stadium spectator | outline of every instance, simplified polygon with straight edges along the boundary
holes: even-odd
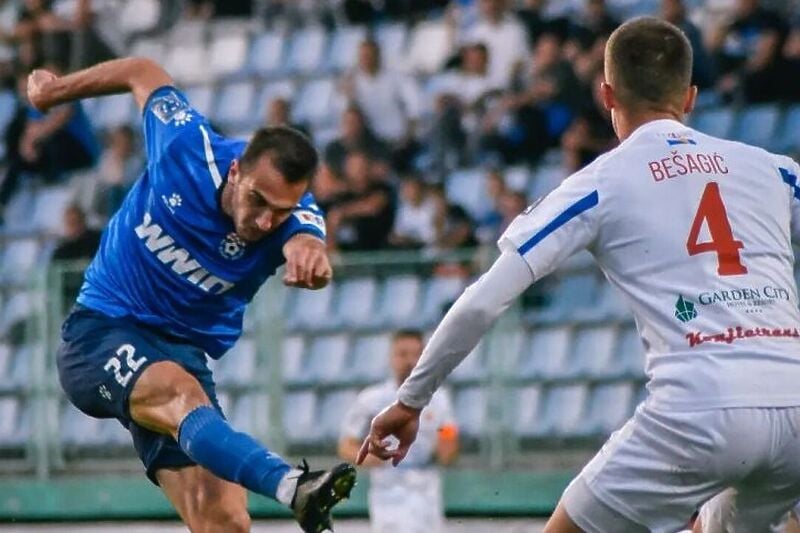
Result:
[[[486,176],[486,194],[491,203],[491,210],[477,221],[476,236],[481,243],[491,243],[496,241],[497,232],[503,218],[502,213],[501,201],[503,196],[507,190],[505,179],[501,171],[493,168],[489,170]]]
[[[395,144],[400,144],[414,136],[416,122],[420,117],[422,104],[419,89],[413,77],[399,71],[388,68],[382,61],[380,48],[377,42],[371,39],[367,39],[359,45],[357,66],[354,70],[344,75],[341,85],[348,99],[362,110],[370,127],[380,138]]]
[[[389,149],[385,142],[376,136],[366,123],[363,112],[357,106],[350,106],[342,114],[340,125],[340,136],[326,146],[324,157],[326,163],[338,175],[343,175],[345,159],[353,152],[363,152],[372,160],[385,162],[389,160]]]
[[[609,113],[605,109],[602,104],[600,92],[600,83],[603,78],[603,73],[600,68],[594,75],[594,83],[588,87],[592,95],[590,102],[579,114],[561,138],[561,144],[564,166],[568,172],[574,172],[591,162],[600,154],[612,148],[617,142],[611,125]]]
[[[581,49],[585,50],[593,47],[598,40],[607,38],[611,33],[620,23],[609,13],[605,0],[584,0],[584,9],[579,13],[570,30],[570,40]]]
[[[344,177],[346,189],[335,198],[328,208],[327,221],[329,234],[332,238],[331,246],[343,250],[356,250],[365,251],[386,248],[394,217],[393,191],[390,186],[381,180],[375,178],[371,171],[372,163],[367,152],[353,151],[346,156],[344,167]]]
[[[18,106],[13,119],[6,132],[5,138],[8,166],[5,177],[0,187],[0,210],[4,207],[19,185],[24,176],[41,177],[47,184],[61,180],[67,172],[76,170],[89,168],[94,165],[100,152],[100,148],[92,127],[79,101],[54,108],[46,114],[42,114],[28,104],[25,94],[27,81],[25,73],[20,73],[17,79],[18,99]]]
[[[90,210],[92,217],[105,223],[115,213],[122,203],[128,191],[140,174],[144,167],[144,159],[135,144],[134,132],[130,126],[121,126],[109,132],[106,137],[106,146],[100,157],[99,163],[94,175],[95,186],[91,196],[91,205]]]
[[[417,443],[407,459],[406,468],[396,469],[386,462],[371,456],[365,464],[370,470],[370,486],[368,500],[370,520],[374,532],[441,533],[445,528],[441,478],[437,465],[448,466],[457,458],[459,448],[458,431],[448,390],[438,392],[422,416]],[[386,380],[362,390],[343,419],[338,449],[340,458],[354,463],[363,437],[368,431],[370,421],[383,407],[394,399],[397,390],[421,356],[424,344],[421,332],[414,330],[402,330],[394,333],[389,361],[391,376]]]
[[[478,245],[474,223],[467,211],[460,205],[449,202],[443,189],[439,187],[434,187],[431,192],[431,197],[436,205],[436,212],[435,225],[436,235],[435,248],[439,250],[453,250],[461,248],[471,248]]]
[[[717,90],[728,99],[756,102],[774,101],[781,97],[786,73],[781,71],[780,52],[786,31],[784,24],[777,13],[761,6],[759,0],[738,0],[732,22],[717,29],[709,38],[709,47],[715,58],[718,75]]]
[[[523,0],[521,8],[517,11],[517,15],[524,25],[526,29],[530,46],[534,47],[540,36],[545,33],[552,33],[558,35],[561,40],[566,39],[569,35],[570,25],[568,19],[563,17],[548,17],[545,12],[547,5],[547,0]]]
[[[795,102],[800,101],[800,12],[793,19],[791,25],[790,30],[782,51],[783,62],[786,73],[784,77],[785,89],[785,98],[790,101]]]
[[[701,90],[713,86],[713,67],[700,30],[688,17],[684,0],[662,0],[661,7],[661,17],[680,28],[686,35],[693,48],[693,59],[692,80]]]
[[[264,125],[268,127],[277,126],[288,126],[300,131],[310,136],[310,132],[307,126],[301,123],[293,122],[291,118],[291,103],[287,98],[281,97],[277,97],[268,102]]]
[[[406,176],[400,186],[400,197],[393,229],[389,239],[390,245],[395,248],[421,248],[433,245],[436,237],[435,231],[436,205],[433,199],[429,196],[425,185],[418,175]]]
[[[520,21],[508,8],[507,0],[478,0],[479,18],[475,23],[464,29],[459,39],[462,44],[484,43],[488,49],[489,64],[488,69],[493,86],[506,87],[510,84],[514,71],[525,59],[528,53],[528,41],[525,29]]]
[[[72,205],[65,210],[63,218],[64,228],[63,238],[53,252],[52,259],[56,261],[79,260],[90,260],[95,254],[98,248],[100,240],[100,232],[91,229],[87,226],[85,213],[76,205]]]

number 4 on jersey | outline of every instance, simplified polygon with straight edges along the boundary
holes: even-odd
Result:
[[[739,250],[744,248],[744,244],[734,238],[723,200],[720,194],[719,185],[715,182],[709,182],[705,188],[687,239],[687,250],[690,256],[708,252],[716,252],[718,260],[718,274],[722,276],[746,274],[748,271],[741,261]],[[711,238],[709,242],[698,242],[700,230],[705,219]]]

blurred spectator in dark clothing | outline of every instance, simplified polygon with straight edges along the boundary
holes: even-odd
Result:
[[[359,108],[352,106],[343,111],[340,126],[340,137],[334,140],[326,147],[324,157],[325,161],[337,175],[342,176],[344,169],[345,160],[352,152],[364,152],[369,159],[387,162],[390,156],[388,146],[373,133],[367,125],[363,114]]]
[[[525,210],[528,204],[527,196],[523,192],[510,190],[506,189],[500,197],[500,210],[502,217],[495,240],[499,238],[515,218]]]
[[[780,52],[786,31],[785,27],[778,14],[760,6],[758,0],[738,0],[734,20],[714,33],[709,40],[709,47],[715,58],[718,77],[717,88],[726,98],[755,102],[775,101],[782,96],[785,73],[781,70]]]
[[[444,9],[451,0],[394,0],[376,2],[382,6],[382,12],[391,18],[407,20],[414,20],[419,18],[431,11]]]
[[[321,164],[317,173],[312,181],[310,186],[318,205],[326,214],[336,202],[337,198],[345,191],[346,185],[343,180],[333,172],[327,164]]]
[[[440,250],[452,250],[460,248],[470,248],[478,245],[475,233],[474,222],[465,209],[460,205],[449,203],[442,188],[438,187],[432,190],[431,196],[436,204],[436,218],[435,222],[436,236],[435,247]]]
[[[585,50],[591,48],[598,39],[608,37],[620,23],[608,12],[605,0],[585,0],[584,8],[573,24],[570,31],[570,40],[581,49]]]
[[[130,126],[121,126],[109,132],[106,139],[106,147],[100,158],[96,172],[95,187],[92,195],[91,210],[93,217],[104,223],[114,214],[121,205],[129,189],[138,178],[143,170],[145,162],[141,152],[136,149],[134,132]]]
[[[429,195],[425,185],[419,176],[412,175],[405,178],[402,182],[400,188],[400,198],[393,229],[389,239],[390,245],[395,248],[420,248],[433,245],[436,237],[435,229],[436,209],[436,203]]]
[[[785,80],[785,99],[792,102],[796,102],[800,101],[800,12],[792,21],[790,30],[782,51],[783,63],[786,69]]]
[[[299,123],[293,123],[291,119],[291,104],[288,99],[281,97],[277,97],[268,102],[264,125],[268,127],[283,126],[288,126],[310,136],[309,130],[305,124]]]
[[[568,19],[562,17],[558,18],[551,18],[545,17],[544,12],[547,4],[547,0],[524,0],[522,7],[518,10],[517,15],[526,28],[530,46],[533,48],[541,35],[545,33],[552,33],[557,35],[560,39],[564,40],[568,38],[570,29],[570,24]]]
[[[87,228],[85,213],[78,207],[73,205],[68,207],[64,213],[64,236],[53,253],[52,260],[89,260],[93,258],[99,245],[100,239],[100,232]]]
[[[326,217],[333,246],[343,250],[377,250],[386,247],[393,223],[394,213],[393,191],[389,185],[372,177],[370,157],[364,152],[353,151],[346,156],[344,171],[345,191],[338,195],[329,207]]]
[[[253,0],[213,0],[213,13],[215,17],[250,17],[253,13]]]
[[[23,74],[17,77],[18,107],[14,117],[6,132],[5,140],[7,148],[8,167],[5,178],[0,186],[0,210],[4,207],[18,186],[23,174],[30,174],[41,178],[48,183],[60,181],[66,172],[93,167],[100,153],[100,147],[90,123],[79,101],[53,108],[47,114],[43,114],[28,105],[26,97],[26,84],[27,76]]]
[[[575,172],[592,161],[600,154],[614,147],[617,143],[609,113],[604,107],[600,93],[600,87],[605,78],[602,70],[598,69],[593,77],[593,83],[589,86],[592,94],[591,104],[582,111],[572,123],[562,137],[561,142],[565,167],[569,173]]]
[[[498,169],[491,169],[486,176],[486,193],[492,205],[491,210],[477,221],[476,235],[479,241],[485,243],[490,243],[497,240],[497,232],[503,218],[501,204],[503,196],[507,190],[504,176]]]
[[[711,87],[714,80],[712,63],[705,46],[701,32],[688,18],[683,0],[662,0],[661,7],[661,18],[677,26],[685,33],[691,44],[693,51],[692,83],[703,89]]]

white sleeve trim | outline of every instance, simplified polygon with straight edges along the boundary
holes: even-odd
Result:
[[[218,190],[222,183],[222,178],[215,162],[215,159],[208,133],[202,124],[199,127],[203,136],[204,147],[204,151],[208,168],[215,186]]]

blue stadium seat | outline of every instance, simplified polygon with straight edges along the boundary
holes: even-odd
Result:
[[[432,74],[440,69],[450,54],[452,49],[450,31],[446,23],[442,21],[426,21],[417,24],[413,29],[409,38],[409,43],[405,59],[405,66],[415,72]]]
[[[727,138],[730,136],[735,118],[733,110],[729,108],[717,108],[693,113],[690,118],[690,125],[695,129],[699,131],[716,137]]]
[[[318,439],[321,434],[316,415],[317,411],[317,398],[315,392],[308,390],[291,392],[285,395],[283,403],[284,414],[283,421],[284,433],[290,443],[309,443]]]
[[[633,413],[633,405],[634,388],[632,384],[628,382],[599,385],[593,390],[588,404],[588,411],[580,425],[580,433],[588,435],[596,434],[607,435],[620,428]]]
[[[778,130],[772,144],[775,150],[781,153],[795,151],[800,149],[800,104],[795,104],[786,111],[782,125]]]
[[[136,33],[146,32],[155,28],[159,21],[161,13],[161,3],[156,0],[129,0],[121,5],[118,21],[121,31],[126,35],[130,35]]]
[[[527,193],[531,176],[530,170],[525,166],[514,166],[506,169],[503,173],[505,179],[505,183],[508,188],[512,190]]]
[[[557,322],[570,318],[574,312],[583,309],[588,309],[594,305],[597,296],[598,288],[596,273],[594,271],[583,273],[563,273],[557,280],[555,286],[549,294],[547,306],[531,313],[531,320],[536,324]]]
[[[69,446],[95,446],[101,444],[101,420],[87,416],[68,402],[65,402],[61,410],[59,418],[59,433],[62,444]]]
[[[529,181],[528,196],[530,200],[536,200],[545,196],[559,185],[569,173],[559,164],[543,164],[536,169]]]
[[[751,106],[742,111],[739,117],[733,137],[735,139],[753,145],[768,149],[772,148],[772,143],[777,126],[781,115],[777,105],[765,104]]]
[[[213,109],[213,101],[215,93],[210,85],[196,85],[185,90],[185,93],[192,107],[207,117],[210,117],[210,114]]]
[[[356,337],[353,343],[352,355],[347,365],[346,374],[355,380],[379,381],[389,376],[389,358],[391,338],[389,333],[379,333]]]
[[[41,344],[26,344],[17,349],[12,359],[11,376],[10,382],[14,387],[24,388],[29,386],[31,381],[32,365],[35,358],[35,351],[44,349]]]
[[[0,131],[5,132],[8,125],[13,118],[16,107],[16,98],[13,91],[9,90],[0,90]],[[2,159],[2,154],[0,154],[0,159]]]
[[[328,70],[338,72],[355,66],[357,59],[359,45],[366,38],[366,28],[362,26],[344,26],[336,30],[329,45],[325,63]]]
[[[396,328],[404,326],[409,324],[417,310],[422,286],[421,281],[416,275],[398,275],[386,278],[383,286],[373,321],[374,325],[385,325]]]
[[[115,95],[106,96],[98,99],[97,107],[91,116],[92,123],[97,127],[103,129],[112,129],[124,125],[131,124],[138,116],[137,108],[135,102],[131,93],[124,93]]]
[[[383,63],[394,68],[398,65],[402,64],[405,57],[406,47],[408,32],[405,25],[400,23],[380,25],[375,32],[375,38],[381,49],[381,55]]]
[[[446,311],[446,308],[454,302],[463,291],[466,285],[466,280],[459,277],[448,276],[450,277],[435,277],[427,282],[422,300],[421,312],[417,316],[415,322],[418,327],[431,326],[440,320]]]
[[[574,318],[581,321],[604,320],[622,320],[631,317],[631,311],[618,289],[607,282],[602,282],[598,289],[598,293],[595,305],[575,310]]]
[[[451,374],[450,379],[453,383],[462,384],[483,381],[486,377],[487,342],[483,339],[462,362],[459,366],[455,368]]]
[[[248,40],[248,36],[246,32],[240,31],[235,33],[231,32],[219,33],[213,37],[209,47],[207,62],[207,67],[215,78],[221,78],[239,72],[244,69],[246,63],[249,44]]]
[[[131,56],[136,57],[146,57],[160,64],[164,64],[166,52],[166,47],[163,39],[157,38],[139,38],[131,45]]]
[[[313,339],[310,343],[305,371],[313,382],[322,383],[333,383],[348,379],[344,372],[349,346],[349,337],[345,334],[339,334],[320,336]]]
[[[558,436],[574,436],[579,434],[588,396],[587,385],[580,383],[552,387],[547,393],[543,415],[543,419],[540,429],[543,436],[549,435]]]
[[[295,32],[291,35],[285,64],[284,66],[287,71],[300,74],[312,74],[322,65],[327,41],[327,35],[324,29],[318,26],[310,26]]]
[[[617,349],[617,358],[613,366],[613,371],[627,377],[636,378],[640,379],[644,377],[645,358],[643,344],[640,336],[636,329],[632,327],[627,328],[620,332],[619,343]]]
[[[250,338],[241,338],[225,356],[218,361],[219,371],[215,373],[220,384],[244,384],[252,380],[256,374],[257,358],[255,341]]]
[[[512,414],[511,423],[507,425],[517,436],[529,437],[537,434],[539,425],[541,421],[540,411],[541,407],[542,391],[540,385],[529,385],[511,390],[509,400],[506,404],[511,407]]]
[[[205,45],[201,42],[182,41],[171,44],[165,59],[165,67],[175,80],[183,84],[187,84],[207,82],[212,79],[212,73],[208,66],[208,51]]]
[[[377,290],[377,283],[374,277],[348,278],[339,285],[337,302],[334,313],[339,324],[352,327],[364,326],[372,320]]]
[[[291,311],[287,320],[287,326],[291,329],[324,329],[332,323],[331,311],[334,292],[334,284],[327,287],[317,291],[298,290],[290,291],[294,301],[294,304],[290,306]]]
[[[281,355],[282,359],[282,376],[285,383],[291,384],[304,382],[308,380],[308,376],[304,374],[304,367],[305,337],[298,335],[291,335],[284,337]]]
[[[483,435],[487,416],[487,395],[485,389],[476,386],[455,389],[454,397],[454,407],[455,417],[461,433],[468,437],[479,437]]]
[[[294,119],[300,122],[306,122],[316,126],[321,126],[334,123],[338,117],[342,102],[336,88],[336,82],[332,79],[318,79],[306,83],[300,90],[294,103],[293,110]]]
[[[572,354],[570,360],[573,366],[572,371],[577,375],[589,378],[598,378],[606,376],[614,358],[617,338],[617,327],[606,325],[581,328],[574,333],[574,340],[572,344]]]
[[[286,40],[284,34],[278,31],[269,31],[258,35],[251,44],[248,55],[247,66],[248,70],[255,73],[264,75],[278,71],[283,63]]]
[[[357,389],[344,389],[328,392],[323,395],[318,403],[319,409],[318,417],[321,433],[321,437],[334,442],[338,439],[341,429],[341,422],[344,415],[353,404],[358,393]]]
[[[229,412],[229,416],[233,426],[238,430],[252,434],[257,433],[257,425],[267,419],[266,414],[269,410],[269,396],[264,393],[252,393],[239,396],[233,407]]]
[[[114,446],[129,447],[132,442],[131,434],[115,419],[106,419],[101,420],[100,441]]]
[[[0,311],[0,339],[8,334],[11,329],[29,317],[34,309],[31,301],[32,295],[26,291],[16,291],[7,299],[4,306]]]
[[[531,332],[528,342],[523,343],[523,354],[519,362],[515,375],[523,379],[538,378],[553,378],[560,377],[566,373],[571,339],[571,331],[569,326],[561,326],[538,328]]]
[[[5,222],[4,229],[9,232],[31,232],[36,231],[30,215],[34,207],[35,195],[32,187],[27,187],[23,185],[11,198],[4,212]]]
[[[264,122],[266,119],[268,107],[273,100],[277,98],[283,98],[291,103],[297,88],[295,82],[289,79],[271,81],[264,84],[258,92],[257,99],[253,104],[254,114],[253,118],[259,122]]]
[[[13,240],[5,246],[0,265],[0,280],[16,283],[25,283],[35,271],[35,267],[41,251],[41,247],[37,239],[33,238],[22,238]]]
[[[251,82],[241,81],[224,85],[219,92],[219,97],[217,101],[216,109],[212,116],[214,121],[227,126],[232,127],[246,125],[254,125],[261,121],[262,117],[253,115],[252,111],[255,106],[253,100],[255,96],[255,87]]]
[[[447,198],[451,202],[459,205],[466,209],[474,219],[479,220],[489,213],[493,207],[486,191],[486,185],[485,172],[480,169],[463,169],[452,173],[447,179],[445,185]]]
[[[20,400],[12,397],[2,397],[0,400],[0,447],[10,447],[21,443],[18,427],[20,422]]]
[[[33,222],[35,227],[40,231],[52,234],[58,234],[63,227],[63,216],[66,209],[73,200],[73,193],[68,186],[55,185],[42,188],[36,193],[33,215]]]
[[[0,390],[6,388],[10,382],[11,368],[12,352],[11,348],[8,344],[0,342]]]

